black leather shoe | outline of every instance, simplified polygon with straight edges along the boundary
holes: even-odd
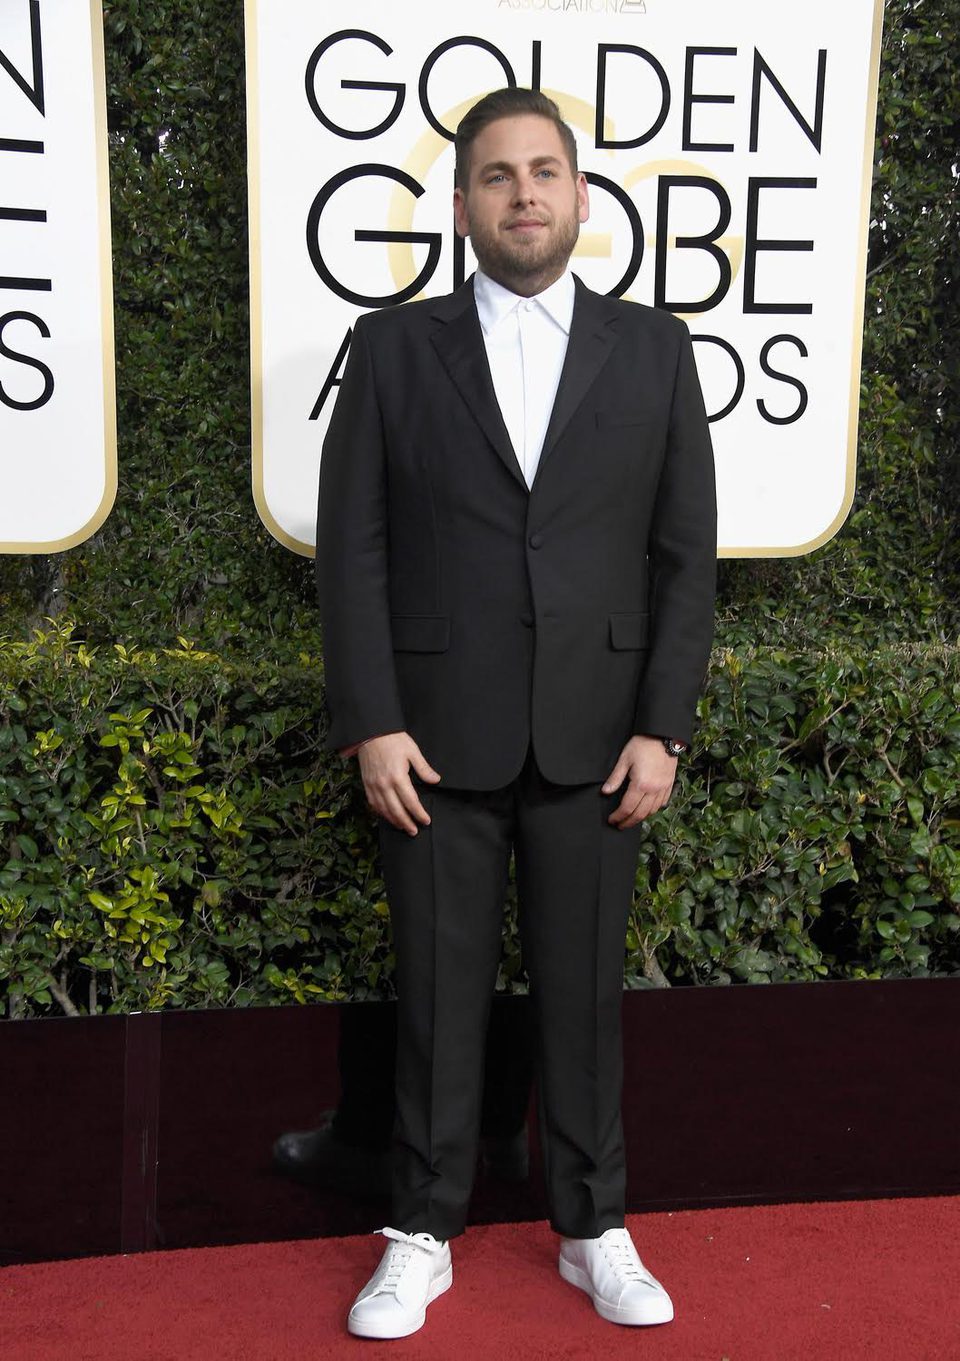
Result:
[[[347,1143],[337,1135],[333,1127],[333,1117],[335,1112],[326,1112],[323,1124],[311,1130],[288,1132],[278,1137],[272,1148],[273,1164],[277,1171],[304,1183],[329,1186],[356,1197],[375,1198],[390,1195],[391,1159],[388,1150],[368,1149]]]
[[[331,1186],[353,1196],[375,1198],[389,1195],[391,1183],[391,1156],[388,1150],[362,1148],[345,1141],[337,1135],[333,1127],[334,1111],[327,1111],[319,1128],[283,1133],[274,1143],[272,1153],[274,1167],[282,1174],[307,1184]],[[523,1183],[529,1178],[529,1151],[526,1124],[513,1136],[484,1136],[481,1141],[481,1163],[486,1174],[498,1180],[513,1184]]]

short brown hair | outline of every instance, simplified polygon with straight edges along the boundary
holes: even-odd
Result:
[[[485,127],[502,118],[523,115],[532,115],[546,118],[555,125],[561,137],[574,177],[578,171],[576,143],[573,132],[563,119],[556,102],[540,91],[525,88],[507,87],[490,93],[477,102],[464,116],[458,125],[455,136],[455,185],[465,190],[469,178],[470,154],[473,142]]]

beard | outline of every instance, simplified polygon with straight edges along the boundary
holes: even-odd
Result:
[[[507,286],[540,278],[559,277],[566,265],[579,237],[580,225],[577,207],[575,203],[568,215],[546,220],[545,228],[528,237],[508,230],[470,224],[470,240],[480,267],[487,276]],[[544,220],[539,212],[536,220]]]

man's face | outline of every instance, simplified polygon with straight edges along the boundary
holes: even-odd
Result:
[[[574,175],[559,131],[549,118],[526,114],[496,120],[480,131],[471,148],[467,189],[456,188],[454,196],[455,224],[459,236],[469,236],[481,268],[490,277],[519,292],[528,291],[521,286],[535,284],[537,292],[562,274],[589,211],[587,184],[582,174]]]

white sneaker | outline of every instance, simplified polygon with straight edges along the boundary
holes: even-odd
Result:
[[[387,1227],[377,1231],[390,1240],[377,1269],[368,1283],[355,1299],[348,1316],[348,1331],[357,1336],[377,1338],[399,1338],[414,1333],[424,1324],[427,1305],[451,1287],[453,1276],[450,1250],[447,1242],[438,1242],[430,1234],[422,1232],[410,1235]]]
[[[558,1268],[562,1277],[590,1295],[597,1313],[609,1321],[630,1325],[664,1324],[674,1318],[674,1310],[669,1295],[643,1265],[627,1229],[616,1227],[593,1239],[562,1239]]]

